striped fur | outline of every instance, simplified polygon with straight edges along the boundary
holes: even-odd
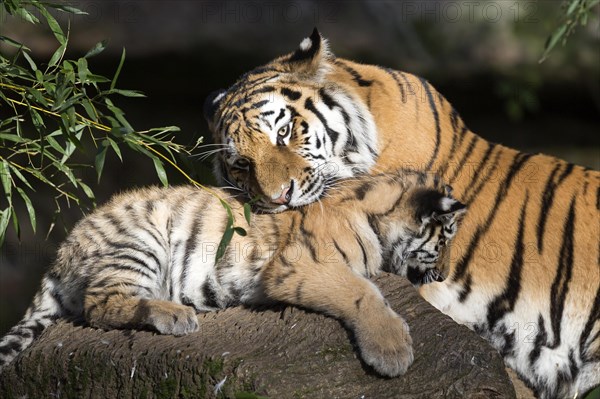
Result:
[[[57,260],[43,279],[41,288],[24,318],[0,342],[0,370],[30,344],[56,318],[83,318],[92,326],[105,329],[120,328],[151,329],[163,334],[185,335],[199,330],[196,314],[239,304],[252,305],[280,301],[320,311],[340,319],[353,332],[363,359],[383,376],[394,376],[404,373],[414,358],[407,323],[389,307],[377,288],[366,278],[384,269],[408,277],[415,285],[443,280],[448,271],[449,243],[466,208],[449,195],[436,177],[408,171],[393,173],[339,182],[329,198],[309,206],[280,214],[254,214],[250,225],[245,224],[241,198],[230,198],[236,220],[248,231],[246,236],[235,235],[223,257],[215,264],[216,250],[227,223],[227,213],[216,197],[202,190],[187,186],[164,189],[150,188],[119,195],[80,222],[59,249]],[[227,191],[214,189],[222,198],[231,194]]]
[[[505,360],[541,398],[575,397],[600,384],[600,204],[600,173],[547,156],[526,154],[486,141],[469,130],[449,102],[424,79],[402,72],[371,65],[364,65],[332,56],[325,41],[316,30],[300,48],[244,75],[232,87],[207,102],[205,112],[216,143],[224,145],[215,159],[215,168],[222,181],[239,187],[253,195],[263,195],[264,201],[258,204],[273,213],[317,200],[336,179],[361,174],[386,172],[403,166],[438,174],[454,187],[456,197],[469,206],[469,213],[455,241],[457,256],[452,260],[450,279],[421,287],[422,296],[453,319],[479,332],[504,355]]]

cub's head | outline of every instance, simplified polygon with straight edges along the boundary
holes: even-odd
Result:
[[[292,207],[304,205],[318,200],[330,183],[339,178],[366,172],[374,164],[377,154],[375,124],[365,105],[350,90],[327,79],[328,73],[337,62],[328,50],[327,43],[315,28],[310,37],[303,40],[297,50],[247,73],[228,89],[213,93],[205,102],[204,113],[218,149],[215,159],[215,173],[221,184],[237,186],[251,197],[259,196],[258,206],[270,212],[277,212]]]
[[[436,281],[443,281],[448,275],[450,264],[450,248],[458,227],[466,212],[466,206],[451,196],[451,187],[443,185],[437,177],[417,172],[402,172],[397,175],[383,175],[375,176],[364,185],[358,187],[357,193],[362,193],[365,212],[370,215],[370,223],[377,229],[378,235],[386,251],[384,267],[387,271],[405,276],[416,286]]]

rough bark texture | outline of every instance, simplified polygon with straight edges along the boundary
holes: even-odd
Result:
[[[126,331],[103,331],[63,322],[51,327],[3,372],[0,381],[1,398],[227,398],[402,398],[515,398],[515,393],[500,356],[480,338],[465,327],[460,326],[425,302],[405,280],[392,275],[383,275],[375,280],[395,310],[408,320],[414,342],[415,362],[405,376],[391,379],[380,378],[359,361],[349,335],[337,320],[291,307],[258,311],[236,308],[200,316],[201,332],[183,337],[162,336],[151,332]]]

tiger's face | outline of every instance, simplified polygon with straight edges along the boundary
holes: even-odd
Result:
[[[318,200],[335,180],[367,172],[375,162],[377,155],[375,125],[366,107],[356,98],[342,87],[323,82],[321,78],[327,69],[328,55],[325,42],[316,31],[304,41],[295,53],[277,59],[244,75],[232,86],[209,97],[205,104],[205,115],[218,150],[214,162],[215,174],[220,183],[240,188],[251,198],[256,198],[256,205],[267,212],[279,212],[291,207],[302,206]]]

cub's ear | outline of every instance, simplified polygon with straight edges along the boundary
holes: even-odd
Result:
[[[440,222],[446,226],[452,226],[461,220],[467,210],[466,206],[451,196],[450,194],[452,190],[450,186],[445,186],[445,194],[433,189],[424,189],[420,190],[412,197],[416,208],[416,216],[417,221],[422,223],[422,227],[426,225],[432,220]]]
[[[464,216],[467,210],[467,206],[455,199],[451,196],[448,195],[441,198],[439,208],[434,212],[433,218],[441,222],[446,226],[451,225],[456,222],[460,222]]]
[[[203,113],[205,118],[210,125],[212,125],[215,113],[219,106],[221,101],[224,97],[227,91],[223,89],[219,89],[209,94],[204,103],[203,108]]]
[[[329,69],[329,60],[333,57],[328,48],[327,40],[322,37],[316,27],[315,27],[311,35],[302,40],[296,51],[289,55],[282,57],[279,61],[288,68],[288,72],[296,74],[304,78],[321,79]]]

